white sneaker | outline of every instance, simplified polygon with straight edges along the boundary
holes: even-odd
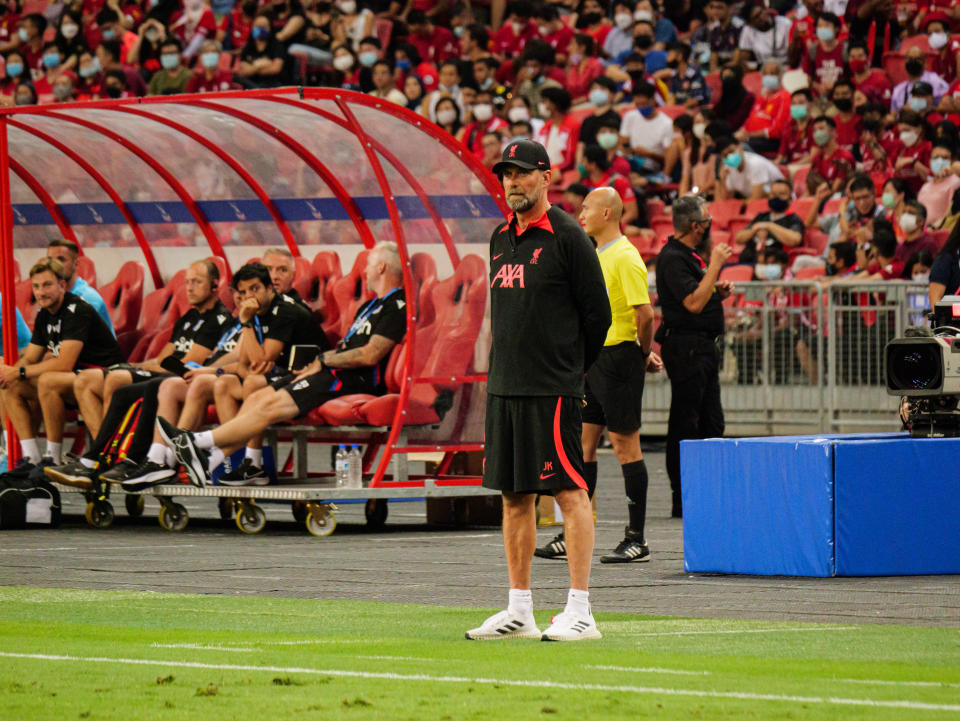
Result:
[[[553,618],[550,626],[542,634],[542,641],[576,641],[602,638],[592,615],[584,616],[568,611],[564,611]]]
[[[492,640],[518,638],[525,638],[534,639],[541,638],[541,633],[537,627],[532,612],[525,616],[512,613],[508,610],[504,610],[486,619],[482,625],[466,632],[465,637],[469,640]]]

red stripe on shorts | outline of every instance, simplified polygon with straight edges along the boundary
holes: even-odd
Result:
[[[564,470],[574,483],[583,490],[587,490],[587,485],[585,481],[576,471],[571,465],[563,447],[561,435],[560,420],[562,396],[558,400],[555,412],[553,426],[555,447],[557,455]]]

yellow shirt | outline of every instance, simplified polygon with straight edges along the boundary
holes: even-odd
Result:
[[[612,320],[604,345],[609,346],[636,340],[637,332],[634,307],[650,303],[648,288],[647,269],[638,251],[624,235],[597,250],[604,278],[612,313]]]

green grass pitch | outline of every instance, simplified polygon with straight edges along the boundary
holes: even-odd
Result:
[[[0,588],[0,719],[22,721],[46,719],[200,719],[455,719],[840,719],[960,719],[960,629],[661,618],[598,613],[602,641],[565,644],[533,641],[469,642],[462,634],[495,610],[316,600],[9,588]],[[556,609],[535,613],[542,628]]]

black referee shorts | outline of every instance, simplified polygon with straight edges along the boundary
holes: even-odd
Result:
[[[583,473],[581,434],[581,412],[582,402],[580,398],[560,396],[534,397],[507,397],[488,394],[485,425],[484,487],[504,492],[551,494],[557,490],[586,489]]]
[[[625,342],[614,346],[604,347],[587,374],[586,395],[587,406],[582,411],[583,422],[604,426],[614,433],[632,434],[641,428],[641,410],[645,376],[646,358],[636,342]]]

